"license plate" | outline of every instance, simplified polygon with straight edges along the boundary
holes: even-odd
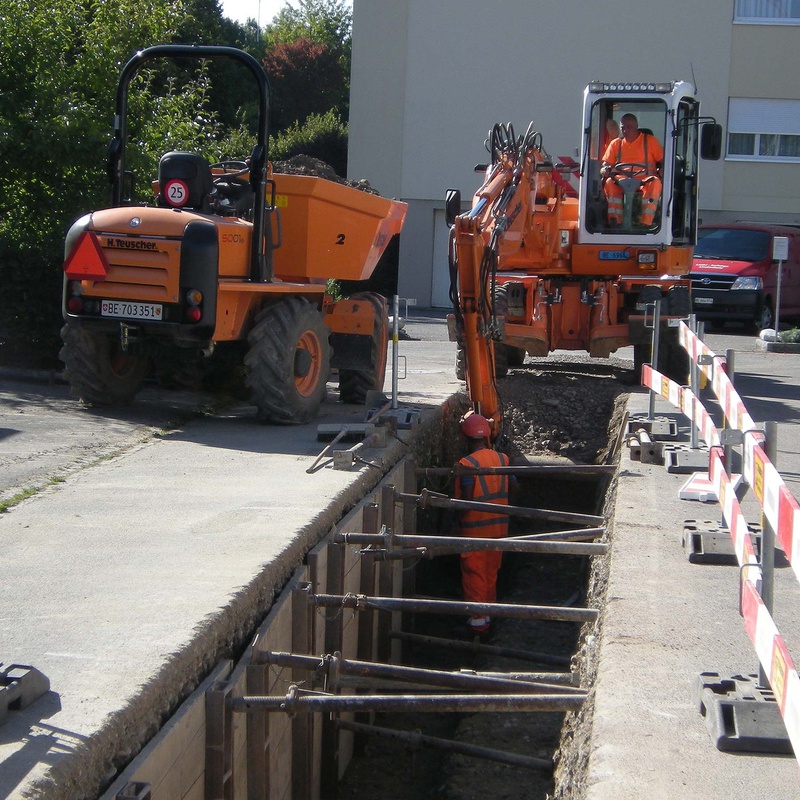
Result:
[[[694,298],[694,302],[699,305],[710,305],[714,302],[713,298],[699,297]]]
[[[104,300],[101,304],[101,315],[108,317],[160,320],[162,319],[163,309],[162,304],[153,304],[133,302]]]

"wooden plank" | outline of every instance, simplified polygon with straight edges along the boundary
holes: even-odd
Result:
[[[153,800],[173,800],[190,796],[195,783],[204,784],[205,738],[205,693],[211,685],[225,679],[230,675],[233,666],[231,661],[222,661],[180,707],[176,713],[134,759],[102,796],[101,800],[112,800],[128,782],[150,783]]]
[[[269,732],[266,712],[262,710],[255,710],[247,715],[246,736],[246,744],[247,760],[246,765],[247,787],[247,800],[269,800],[269,776],[267,754]],[[247,695],[266,695],[268,681],[267,676],[268,666],[248,664],[246,675]]]
[[[377,615],[378,619],[378,628],[376,646],[377,660],[387,664],[391,658],[392,645],[389,633],[395,623],[395,615],[391,612],[385,612],[379,611]],[[385,526],[391,530],[395,530],[396,519],[395,510],[395,487],[391,485],[383,485],[380,494],[380,516],[381,526]],[[388,597],[394,594],[395,562],[385,561],[380,563],[378,570],[378,595]]]
[[[312,744],[312,717],[308,714],[302,714],[292,718],[292,761],[294,766],[292,772],[292,796],[299,798],[311,798],[312,776],[311,768],[313,752]],[[291,593],[292,615],[292,652],[303,654],[311,654],[312,631],[310,613],[312,608],[304,591],[294,588]],[[297,669],[292,672],[293,682],[299,683],[304,681],[307,677],[303,670]]]
[[[226,682],[218,682],[209,687],[206,696],[206,720],[205,775],[206,797],[210,800],[233,800],[232,747],[232,712],[227,701],[230,693],[230,685]]]

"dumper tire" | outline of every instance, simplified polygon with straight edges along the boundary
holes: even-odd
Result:
[[[352,295],[349,299],[359,301],[367,301],[372,304],[374,313],[374,325],[371,339],[370,362],[361,369],[341,369],[339,373],[339,390],[341,402],[363,405],[370,390],[383,391],[386,373],[388,340],[388,308],[385,297],[371,292],[363,292]]]
[[[651,341],[646,341],[633,344],[634,356],[634,368],[633,373],[634,383],[639,384],[641,380],[642,365],[646,364],[650,364],[651,358],[652,346]],[[639,308],[640,305],[653,303],[656,299],[662,299],[661,287],[656,285],[648,285],[643,287],[636,299],[637,309],[636,314],[645,314],[645,311]],[[660,355],[663,348],[659,348]]]
[[[466,351],[460,344],[457,348],[455,359],[455,376],[458,381],[466,381]]]
[[[248,336],[249,349],[244,359],[247,370],[246,382],[261,421],[280,424],[305,424],[318,416],[320,406],[326,395],[326,385],[330,371],[331,349],[328,331],[317,308],[302,297],[288,297],[266,307],[260,311]]]
[[[508,353],[509,347],[497,341],[493,341],[494,361],[494,368],[495,378],[503,378],[507,376],[509,369]]]
[[[62,347],[58,356],[65,365],[64,376],[70,385],[72,395],[88,406],[106,406],[123,405],[131,402],[141,386],[150,369],[150,360],[146,354],[130,354],[123,351],[117,336],[89,330],[81,326],[67,323],[61,329]]]

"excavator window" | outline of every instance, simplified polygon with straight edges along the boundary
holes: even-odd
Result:
[[[585,228],[591,233],[612,234],[643,234],[660,230],[663,189],[663,149],[666,133],[667,107],[662,100],[605,98],[594,103],[588,132],[588,158],[584,165]]]

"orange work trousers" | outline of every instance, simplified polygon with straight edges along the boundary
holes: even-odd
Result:
[[[462,587],[465,602],[471,602],[492,603],[496,602],[496,592],[497,578],[502,560],[502,551],[478,551],[461,554],[461,563]]]
[[[642,225],[649,226],[653,224],[662,190],[662,182],[657,176],[651,176],[645,179],[638,191],[642,197],[642,203],[640,221]],[[612,180],[607,179],[604,184],[604,189],[608,202],[608,222],[620,225],[623,221],[623,189]]]

